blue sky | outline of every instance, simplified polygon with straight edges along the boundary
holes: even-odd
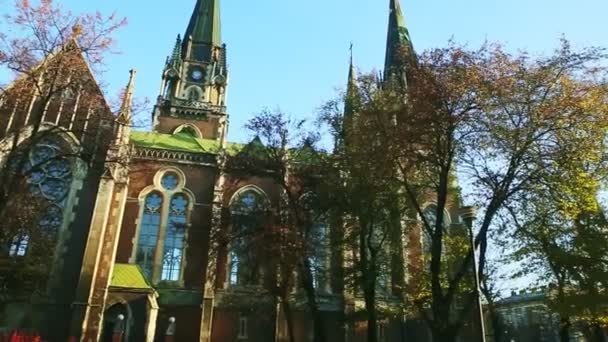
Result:
[[[265,107],[278,108],[296,117],[312,117],[316,109],[325,101],[335,97],[346,81],[349,43],[354,42],[355,61],[362,72],[381,68],[383,63],[389,0],[258,0],[254,1],[222,0],[222,38],[227,46],[231,74],[228,103],[231,120],[230,140],[243,141],[250,135],[242,128],[247,119]],[[414,44],[418,51],[443,45],[452,37],[458,42],[476,47],[486,40],[503,42],[510,50],[525,49],[540,53],[549,51],[556,46],[559,37],[564,33],[576,46],[607,45],[608,27],[604,17],[608,10],[608,1],[602,0],[462,0],[402,1],[402,5]],[[159,90],[161,72],[165,58],[171,51],[176,35],[184,31],[196,0],[149,1],[139,0],[55,0],[76,12],[89,12],[97,10],[107,13],[114,11],[128,18],[130,24],[117,34],[119,55],[108,58],[107,72],[101,76],[109,94],[116,94],[127,80],[129,68],[136,68],[138,72],[136,96],[155,99]],[[10,4],[13,0],[0,0],[0,7]],[[147,112],[141,119],[148,119]]]

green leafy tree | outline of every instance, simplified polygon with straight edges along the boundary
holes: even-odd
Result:
[[[458,208],[461,202],[456,175],[467,183],[470,197],[480,209],[481,216],[476,225],[474,244],[479,251],[479,275],[483,283],[487,265],[486,259],[489,240],[499,232],[498,218],[510,206],[523,203],[527,196],[546,181],[544,173],[557,165],[571,165],[571,174],[579,174],[575,160],[586,157],[585,152],[603,138],[606,115],[606,89],[598,63],[604,60],[601,51],[596,49],[573,51],[565,40],[552,56],[532,58],[526,53],[511,55],[498,46],[486,45],[474,51],[454,45],[425,52],[409,63],[405,71],[409,86],[405,88],[388,80],[379,82],[372,76],[360,79],[353,101],[355,115],[327,121],[348,123],[346,129],[334,129],[338,142],[343,142],[344,163],[341,171],[346,179],[343,184],[353,184],[353,188],[344,190],[349,198],[356,198],[359,191],[367,198],[361,200],[363,208],[352,205],[345,207],[354,208],[352,218],[365,212],[366,207],[376,214],[380,208],[391,208],[381,199],[397,197],[389,202],[403,204],[401,215],[418,225],[419,234],[428,237],[428,262],[418,269],[423,273],[416,279],[428,279],[411,291],[414,295],[411,302],[418,308],[418,314],[426,319],[435,339],[452,342],[459,333],[465,321],[470,319],[476,294],[472,285],[473,250],[462,241],[449,249],[448,244],[455,243],[457,234],[451,234],[445,214],[451,209]],[[374,276],[373,270],[362,270],[361,274]],[[432,203],[432,215],[428,216],[427,203]],[[365,227],[366,221],[361,220],[357,225]]]

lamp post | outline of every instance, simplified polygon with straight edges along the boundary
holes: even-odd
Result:
[[[475,244],[472,226],[473,226],[473,222],[476,218],[477,208],[473,206],[466,206],[461,208],[460,215],[468,229],[470,248],[472,252],[473,268],[475,287],[475,291],[478,311],[480,330],[479,328],[480,336],[480,341],[484,342],[486,341],[485,326],[481,296],[480,283],[477,261]]]

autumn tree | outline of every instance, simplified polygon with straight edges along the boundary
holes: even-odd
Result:
[[[378,341],[379,321],[386,318],[404,318],[404,308],[393,303],[405,301],[405,272],[408,263],[404,254],[404,237],[409,234],[408,227],[402,224],[406,221],[407,202],[402,193],[398,179],[399,169],[395,163],[393,137],[396,121],[395,112],[405,103],[402,92],[388,91],[385,82],[374,73],[355,77],[353,69],[346,93],[337,101],[330,101],[323,106],[320,115],[320,121],[328,127],[335,143],[335,148],[324,167],[327,173],[323,180],[323,188],[342,224],[341,237],[339,246],[345,258],[344,278],[345,282],[345,291],[355,298],[364,299],[363,315],[367,322],[367,341]]]
[[[113,15],[105,16],[100,13],[76,15],[50,0],[45,0],[35,3],[20,0],[1,20],[4,31],[0,33],[0,68],[13,76],[13,81],[0,87],[0,206],[0,243],[3,247],[2,253],[17,256],[24,256],[27,250],[32,252],[28,257],[28,264],[41,266],[31,279],[42,279],[48,271],[48,251],[55,237],[52,229],[55,225],[50,210],[54,209],[54,202],[61,201],[59,192],[39,196],[34,188],[46,185],[45,191],[54,191],[39,176],[43,173],[52,173],[59,179],[66,175],[61,163],[79,160],[85,165],[93,167],[103,161],[107,147],[118,124],[94,77],[96,71],[100,71],[104,56],[111,51],[114,41],[111,35],[127,22]],[[72,136],[82,141],[82,148],[70,148],[59,143],[58,136]],[[9,270],[2,271],[9,276],[7,281],[20,276]],[[86,115],[77,115],[78,110],[90,113]],[[28,268],[17,265],[14,269],[23,270]],[[50,230],[38,229],[45,224]]]
[[[317,192],[317,188],[322,170],[319,169],[320,152],[315,145],[318,138],[305,129],[305,121],[291,119],[281,112],[265,110],[249,121],[245,126],[256,138],[244,147],[242,151],[227,161],[226,171],[232,176],[241,179],[256,177],[271,179],[281,190],[281,201],[274,214],[275,219],[265,227],[265,232],[256,238],[263,240],[264,251],[256,256],[277,261],[273,266],[277,271],[278,282],[274,290],[279,299],[286,318],[290,340],[294,342],[292,295],[294,287],[304,292],[308,309],[313,319],[314,341],[326,341],[326,333],[317,300],[318,283],[326,271],[322,263],[318,259],[326,226]]]
[[[556,163],[543,173],[544,182],[538,185],[535,191],[526,194],[526,198],[509,208],[508,222],[510,227],[506,232],[514,238],[506,240],[511,259],[527,261],[528,266],[513,276],[520,277],[529,277],[533,274],[540,276],[541,283],[554,285],[548,299],[552,309],[560,315],[560,340],[569,341],[571,327],[591,328],[582,330],[589,332],[591,340],[605,341],[603,330],[607,325],[608,304],[606,294],[606,282],[608,278],[606,252],[608,220],[597,198],[601,184],[605,183],[606,169],[606,153],[602,131],[605,126],[598,122],[597,138],[579,152],[579,158],[573,159],[568,156],[574,151],[564,151],[562,163]],[[567,137],[568,141],[577,137]]]
[[[606,115],[606,89],[598,63],[603,61],[602,52],[596,49],[573,51],[565,40],[552,56],[533,58],[525,53],[511,55],[498,46],[488,45],[473,51],[452,44],[446,48],[431,50],[411,59],[404,71],[408,86],[383,79],[381,86],[368,87],[365,79],[359,83],[354,117],[343,117],[342,122],[358,121],[345,136],[340,130],[335,130],[348,147],[349,139],[361,139],[363,143],[355,145],[355,153],[371,150],[364,158],[349,161],[345,173],[356,186],[355,193],[371,182],[379,185],[380,191],[363,191],[366,195],[385,192],[397,198],[388,202],[405,204],[402,213],[404,219],[417,223],[428,258],[421,271],[428,272],[428,282],[423,282],[411,292],[410,303],[417,307],[419,315],[427,321],[436,340],[453,341],[459,333],[464,322],[470,320],[476,293],[472,283],[473,251],[464,241],[457,210],[462,201],[458,181],[466,185],[468,198],[479,207],[481,215],[476,225],[474,240],[479,259],[479,275],[483,283],[489,239],[497,234],[499,227],[495,219],[510,206],[525,200],[527,195],[545,181],[544,171],[586,157],[582,151],[603,138]],[[376,207],[372,196],[368,207],[379,213],[384,206]],[[359,174],[350,171],[359,167],[365,171]],[[366,209],[358,207],[355,216]],[[353,192],[347,192],[349,197],[355,197]],[[572,172],[579,170],[572,164]],[[452,221],[446,219],[451,213]]]

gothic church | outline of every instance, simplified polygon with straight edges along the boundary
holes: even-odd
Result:
[[[102,122],[112,115],[99,89],[90,89],[87,98],[98,101],[85,104],[84,96],[72,94],[46,109],[40,129],[59,127],[65,136],[61,141],[44,141],[34,148],[31,158],[49,158],[63,149],[90,150],[93,157],[89,164],[66,159],[61,166],[46,169],[29,182],[41,188],[40,194],[56,202],[48,228],[56,234],[46,296],[25,296],[11,299],[0,314],[0,327],[34,329],[52,341],[66,341],[72,335],[83,341],[111,341],[116,329],[120,329],[124,341],[165,341],[169,336],[175,341],[288,341],[285,319],[274,299],[262,291],[272,279],[270,269],[253,276],[244,257],[230,246],[217,245],[211,237],[237,223],[228,217],[250,215],[246,208],[275,206],[282,192],[271,180],[258,177],[245,179],[234,177],[224,171],[224,163],[245,146],[228,142],[229,113],[226,99],[230,73],[226,45],[221,39],[220,0],[197,0],[184,35],[178,38],[163,71],[159,97],[152,111],[152,132],[131,131],[129,127],[109,127]],[[341,254],[325,252],[327,266],[317,282],[320,307],[327,327],[328,341],[365,341],[365,322],[346,317],[362,304],[362,299],[345,291],[343,281],[331,273],[345,260]],[[33,105],[7,97],[0,105],[0,143],[5,144],[26,139]],[[390,8],[385,70],[399,67],[395,55],[400,47],[411,43],[398,0],[390,0]],[[380,341],[402,341],[404,320],[388,318],[380,324]],[[310,318],[303,306],[295,315],[295,334],[298,341],[311,341]],[[7,252],[11,258],[25,257],[29,251],[27,237],[14,239]],[[136,75],[132,71],[121,113],[122,119],[127,120]],[[108,134],[82,135],[69,133],[90,124],[92,111],[99,117],[94,130]],[[119,163],[107,156],[124,158]],[[21,138],[13,139],[19,130]]]

